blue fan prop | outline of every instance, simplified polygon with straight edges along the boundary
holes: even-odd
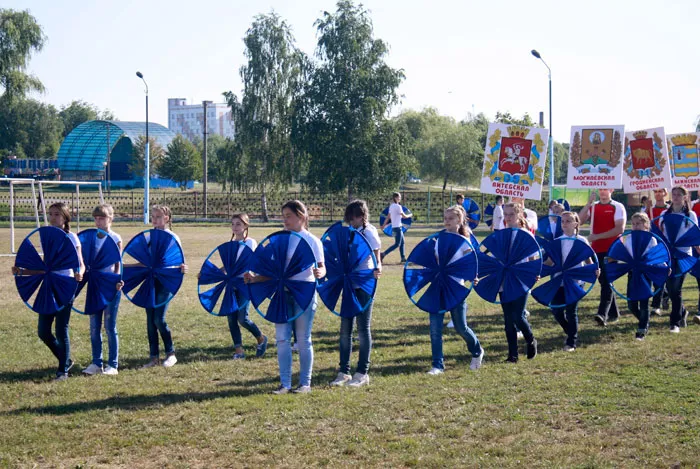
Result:
[[[288,231],[278,231],[265,238],[260,244],[254,253],[250,270],[265,278],[264,281],[248,284],[250,299],[259,314],[268,321],[279,324],[290,322],[302,314],[313,300],[316,289],[316,280],[302,280],[293,278],[316,265],[313,252],[307,241],[296,233]],[[290,302],[292,298],[302,309],[295,313]],[[290,244],[296,244],[289,263],[287,259]],[[267,302],[267,312],[263,313],[260,308]]]
[[[413,218],[409,217],[410,218],[402,218],[402,231],[405,233],[412,224]],[[381,213],[379,223],[381,227],[387,219],[389,207],[386,207]],[[388,236],[393,236],[391,223],[383,229],[384,234]],[[405,215],[411,215],[412,212],[405,206],[401,206],[402,210]]]
[[[413,303],[422,310],[432,314],[443,314],[452,309],[464,300],[470,292],[477,274],[478,267],[475,247],[464,237],[443,230],[421,241],[410,254],[405,265],[403,281],[406,292]]]
[[[478,240],[474,234],[472,233],[470,233],[470,242],[472,246],[475,250],[479,247],[480,244]]]
[[[696,261],[696,262],[693,267],[689,272],[692,275],[697,278],[700,278],[700,261]],[[693,255],[696,259],[700,258],[700,254],[693,249]]]
[[[321,239],[323,246],[327,276],[319,282],[317,289],[322,301],[331,312],[341,317],[352,318],[364,312],[370,304],[375,294],[378,282],[374,277],[374,271],[377,266],[377,261],[367,239],[357,231],[337,222],[326,231]],[[370,296],[369,300],[363,303],[357,297],[355,291],[358,287]],[[335,310],[341,295],[340,310]]]
[[[81,250],[85,267],[85,271],[81,282],[79,282],[75,296],[73,310],[81,314],[91,315],[101,313],[117,294],[117,285],[121,280],[121,255],[118,245],[107,232],[94,228],[81,231],[78,235],[81,245]],[[83,298],[80,295],[84,288],[86,292]],[[117,264],[119,273],[115,273],[114,268]]]
[[[253,254],[252,249],[243,242],[237,241],[230,241],[220,245],[209,254],[202,265],[198,280],[198,296],[201,304],[207,312],[215,316],[229,316],[237,313],[242,307],[246,307],[249,301],[248,290],[244,285],[243,274],[250,270]],[[244,302],[239,304],[239,298]]]
[[[174,236],[168,231],[156,229],[151,229],[140,233],[133,237],[126,246],[122,255],[124,284],[123,291],[126,297],[137,306],[144,308],[154,308],[163,306],[171,300],[180,288],[184,276],[180,268],[185,261],[182,249]],[[169,294],[167,300],[160,303],[156,302],[155,288],[158,282]],[[137,291],[132,297],[129,293],[138,287]]]
[[[480,208],[477,203],[473,200],[469,198],[465,198],[464,202],[462,204],[467,213],[469,220],[468,222],[470,229],[474,229],[478,226],[481,219],[481,215]]]
[[[491,227],[493,223],[493,217],[495,206],[491,204],[489,204],[485,207],[484,212],[484,218],[483,216],[484,221],[488,227]]]
[[[542,268],[541,277],[550,277],[547,281],[533,289],[532,296],[540,303],[551,308],[563,307],[577,302],[585,296],[594,286],[596,279],[596,271],[599,267],[596,255],[592,248],[585,242],[576,238],[562,237],[547,243],[546,248],[547,258],[551,261],[552,265],[543,264]],[[564,289],[565,304],[555,304],[554,299],[560,287]],[[570,251],[564,257],[564,250]]]
[[[668,247],[674,262],[672,262],[673,276],[678,277],[690,271],[694,268],[698,261],[696,257],[692,255],[695,246],[700,246],[700,229],[693,220],[681,214],[671,213],[657,217],[653,220],[652,227],[652,232],[661,238]]]
[[[42,273],[15,276],[15,283],[21,298],[29,308],[40,314],[54,314],[66,305],[70,303],[74,296],[77,286],[77,282],[71,273],[67,275],[60,271],[78,270],[80,265],[77,251],[66,233],[59,228],[48,226],[35,229],[29,233],[20,246],[15,259],[15,267]],[[40,246],[43,257],[39,254],[38,246]]]
[[[499,303],[496,298],[502,289],[501,302],[510,302],[525,295],[535,284],[542,269],[542,257],[539,245],[532,234],[524,230],[513,228],[493,232],[482,241],[478,255],[479,269],[478,273],[479,281],[474,287],[478,295],[492,303]]]
[[[541,217],[538,222],[537,234],[541,237],[548,241],[551,241],[559,237],[563,236],[563,231],[561,225],[561,216],[557,215],[548,215],[550,216]],[[554,227],[552,227],[552,222],[554,222]]]
[[[647,231],[636,230],[626,232],[612,244],[605,259],[604,267],[613,290],[623,299],[635,301],[647,299],[653,296],[662,289],[669,275],[671,255],[668,248],[659,236]],[[631,277],[628,281],[627,295],[624,295],[615,288],[614,282],[621,277],[629,273]],[[652,239],[656,240],[657,244],[651,248]],[[658,290],[654,291],[654,285],[661,285]]]
[[[569,202],[565,199],[563,198],[559,198],[561,199],[557,199],[557,202],[562,205],[564,206],[565,211],[570,211],[570,206]]]

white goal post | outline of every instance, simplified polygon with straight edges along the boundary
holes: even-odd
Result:
[[[9,183],[9,208],[10,230],[10,244],[11,256],[16,255],[15,242],[15,229],[14,222],[15,200],[15,185],[31,185],[32,200],[32,204],[34,211],[34,216],[37,229],[40,225],[35,184],[38,181],[28,178],[2,178],[0,181]]]
[[[102,188],[102,183],[93,181],[89,182],[85,181],[63,181],[42,180],[37,181],[39,188],[39,194],[45,226],[49,225],[46,209],[46,204],[43,189],[44,185],[64,185],[75,186],[76,196],[76,220],[77,230],[80,231],[80,186],[97,186],[99,193],[100,203],[104,203],[104,200]]]

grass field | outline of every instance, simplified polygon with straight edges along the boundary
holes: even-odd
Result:
[[[71,341],[77,372],[65,383],[51,383],[56,362],[36,335],[36,315],[20,301],[9,273],[13,258],[0,257],[0,467],[308,467],[312,466],[455,467],[694,467],[700,466],[700,327],[691,324],[678,335],[668,333],[668,316],[653,318],[649,336],[643,344],[633,340],[637,322],[628,314],[607,329],[595,327],[592,317],[598,298],[597,287],[581,303],[581,347],[574,353],[562,353],[563,334],[548,310],[530,301],[531,323],[540,344],[540,356],[514,364],[503,363],[507,350],[500,307],[484,302],[476,294],[470,295],[468,320],[486,350],[484,365],[478,373],[467,370],[470,357],[463,342],[452,329],[445,332],[446,374],[433,377],[426,374],[431,365],[427,315],[411,305],[403,290],[397,253],[390,256],[380,283],[374,308],[371,386],[360,389],[331,389],[327,384],[336,376],[338,357],[338,319],[321,306],[317,312],[313,334],[315,357],[312,394],[275,396],[269,393],[279,385],[275,346],[263,358],[232,362],[233,348],[225,319],[208,315],[198,304],[195,275],[207,253],[230,236],[227,226],[175,226],[184,244],[191,271],[167,313],[180,363],[171,369],[137,370],[148,358],[144,312],[123,299],[119,315],[120,375],[83,378],[78,371],[90,363],[89,318],[74,314],[71,319]],[[698,295],[693,277],[686,280],[687,303],[694,313]],[[434,229],[409,230],[408,251]],[[275,327],[253,313],[256,322],[271,339]],[[140,229],[133,225],[116,227],[127,241]],[[8,229],[0,229],[0,252],[8,252]],[[254,339],[243,330],[247,354],[254,355]],[[255,228],[251,235],[259,240],[274,229]]]

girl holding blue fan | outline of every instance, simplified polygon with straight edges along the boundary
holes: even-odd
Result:
[[[68,379],[68,373],[74,364],[71,358],[69,331],[69,324],[72,308],[72,301],[53,314],[39,314],[38,323],[38,335],[58,360],[58,366],[55,381],[62,381]],[[79,263],[79,270],[75,272],[70,271],[56,271],[55,273],[63,275],[74,275],[76,281],[81,282],[84,269],[84,265],[81,253],[81,245],[78,237],[70,228],[71,215],[69,209],[64,203],[59,202],[51,205],[48,210],[49,225],[59,228],[66,233],[77,252]],[[12,273],[18,276],[43,274],[44,272],[31,271],[13,266]],[[55,320],[56,337],[52,333],[52,326]]]
[[[119,342],[116,324],[123,282],[119,281],[115,286],[117,293],[113,300],[108,304],[102,312],[90,315],[90,332],[92,355],[92,363],[81,372],[87,375],[103,374],[110,375],[118,375],[118,364]],[[121,252],[122,248],[122,237],[111,229],[114,213],[113,207],[108,204],[99,204],[92,212],[96,227],[111,237]],[[103,341],[101,332],[103,321],[108,342],[109,356],[107,365],[103,370]],[[104,244],[106,236],[98,232],[97,240],[95,244],[95,252],[99,250]],[[111,267],[106,268],[107,271],[120,272],[120,265],[118,263]]]
[[[295,327],[299,346],[300,368],[300,385],[294,389],[294,393],[311,393],[311,382],[313,363],[313,349],[311,337],[313,322],[317,306],[317,296],[315,292],[313,299],[305,310],[291,323],[276,324],[276,342],[281,385],[274,393],[279,395],[288,393],[292,391],[292,363],[293,359],[291,344],[292,328]],[[308,243],[313,252],[317,267],[311,267],[307,270],[296,275],[291,279],[304,281],[324,278],[326,273],[322,243],[319,239],[308,231],[308,212],[304,204],[296,199],[283,204],[282,211],[284,229],[296,233]],[[287,252],[287,264],[290,262],[300,241],[299,237],[293,236],[289,241]],[[262,282],[270,279],[249,271],[244,276],[245,282],[250,283]],[[297,315],[302,310],[290,293],[285,300]]]
[[[332,386],[341,386],[360,387],[369,384],[370,380],[368,374],[372,344],[371,331],[371,322],[373,303],[368,293],[362,289],[353,286],[355,294],[361,304],[370,303],[363,312],[354,317],[341,317],[340,336],[340,355],[339,372],[335,380],[329,384]],[[346,207],[344,218],[345,222],[366,238],[377,260],[374,276],[377,280],[381,276],[382,268],[380,257],[381,241],[377,229],[369,221],[369,210],[365,200],[355,200]],[[356,372],[351,376],[350,356],[352,351],[352,333],[355,319],[357,323],[357,327],[359,343],[359,357]],[[360,270],[372,268],[373,263],[370,256],[357,268]]]
[[[470,369],[474,371],[481,367],[484,355],[484,351],[476,335],[467,324],[467,298],[450,310],[450,315],[455,327],[456,332],[463,338],[472,356]],[[444,319],[444,314],[429,314],[430,320],[430,332],[432,363],[432,367],[428,374],[437,375],[444,373],[443,339],[442,335]],[[461,205],[456,205],[446,209],[444,213],[444,227],[447,232],[460,235],[468,241],[470,240],[471,231],[466,224],[467,213]],[[456,253],[451,262],[468,255],[470,250],[466,245]],[[438,241],[435,245],[435,256],[438,257]]]
[[[233,360],[244,359],[245,355],[242,345],[242,338],[239,324],[251,333],[255,338],[257,342],[256,353],[256,357],[262,357],[267,350],[268,340],[267,336],[263,335],[258,327],[249,317],[249,305],[247,304],[239,309],[237,313],[227,317],[230,332],[234,345],[235,351],[233,356]],[[249,219],[246,213],[236,213],[232,215],[231,223],[232,233],[231,241],[236,241],[245,243],[251,250],[255,251],[258,242],[248,236],[249,226]],[[239,304],[243,304],[244,302],[239,293],[236,291],[236,300]]]

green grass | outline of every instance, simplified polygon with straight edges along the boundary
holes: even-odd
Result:
[[[277,396],[269,394],[279,383],[274,345],[264,358],[232,362],[232,344],[225,319],[207,315],[197,301],[195,274],[189,275],[167,314],[180,362],[172,369],[137,370],[148,358],[144,312],[124,300],[120,309],[121,370],[119,376],[74,377],[63,383],[51,383],[56,360],[36,336],[36,315],[20,302],[9,273],[12,258],[0,258],[0,467],[269,467],[345,466],[424,467],[697,467],[700,462],[700,424],[699,371],[700,327],[691,325],[677,336],[667,333],[668,316],[653,319],[649,336],[643,344],[634,341],[636,323],[629,314],[606,330],[595,327],[592,318],[598,297],[597,287],[581,304],[581,347],[574,353],[561,352],[564,336],[549,311],[530,300],[531,322],[541,349],[536,360],[504,365],[507,350],[500,307],[470,295],[468,320],[487,352],[480,372],[468,372],[469,355],[463,342],[451,329],[445,332],[446,374],[435,377],[425,375],[431,364],[427,315],[413,306],[403,292],[400,265],[387,265],[374,308],[371,386],[357,390],[328,388],[338,368],[338,319],[320,306],[314,325],[315,358],[312,394]],[[176,226],[194,274],[214,246],[228,239],[227,226]],[[78,371],[90,362],[89,318],[74,314],[71,320],[71,340]],[[694,279],[688,278],[685,290],[692,311],[698,298]],[[431,231],[409,230],[408,251]],[[255,315],[254,319],[267,335],[274,338],[274,326]],[[140,229],[133,224],[116,227],[126,240]],[[246,350],[253,355],[254,339],[243,330]],[[0,250],[7,252],[7,229],[0,229]],[[251,234],[259,240],[273,229],[255,228]],[[387,261],[391,264],[399,257],[393,253]]]

